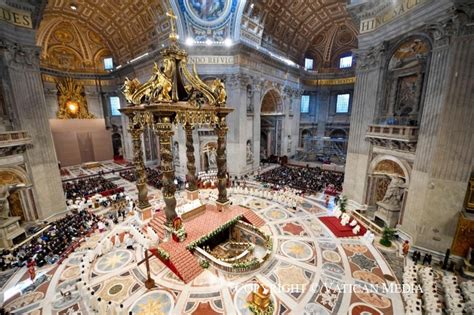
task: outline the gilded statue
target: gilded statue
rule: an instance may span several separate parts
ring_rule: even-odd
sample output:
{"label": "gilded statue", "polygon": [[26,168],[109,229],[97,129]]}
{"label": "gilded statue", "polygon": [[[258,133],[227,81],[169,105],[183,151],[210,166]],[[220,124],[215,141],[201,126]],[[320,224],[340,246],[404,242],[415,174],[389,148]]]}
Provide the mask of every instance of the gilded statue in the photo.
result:
{"label": "gilded statue", "polygon": [[272,304],[271,299],[270,289],[257,281],[257,285],[258,285],[257,289],[251,292],[247,299],[250,305],[250,309],[253,313],[266,314],[272,314],[273,312],[271,305]]}
{"label": "gilded statue", "polygon": [[133,104],[133,96],[137,90],[138,90],[141,85],[140,81],[136,78],[132,80],[129,80],[126,76],[124,84],[122,87],[122,91],[128,103]]}
{"label": "gilded statue", "polygon": [[172,85],[171,80],[173,72],[174,64],[171,59],[166,58],[163,62],[163,71],[161,71],[156,63],[155,63],[153,68],[154,78],[152,76],[152,88],[153,90],[152,101],[171,101],[170,93],[172,89]]}
{"label": "gilded statue", "polygon": [[174,70],[174,63],[172,59],[166,58],[163,61],[163,66],[160,68],[155,62],[153,69],[153,73],[150,79],[146,83],[142,84],[136,78],[130,81],[127,77],[122,88],[122,91],[127,101],[128,102],[133,105],[139,105],[145,102],[159,102],[163,101],[168,102],[172,100],[170,95],[172,88],[172,78]]}
{"label": "gilded statue", "polygon": [[216,98],[217,105],[224,105],[226,102],[227,96],[224,83],[219,79],[215,79],[212,83],[211,85],[211,89]]}
{"label": "gilded statue", "polygon": [[85,94],[84,86],[71,78],[67,78],[56,81],[58,92],[58,99],[59,109],[56,114],[57,118],[62,119],[90,119],[95,118],[93,114],[89,113],[86,99]]}

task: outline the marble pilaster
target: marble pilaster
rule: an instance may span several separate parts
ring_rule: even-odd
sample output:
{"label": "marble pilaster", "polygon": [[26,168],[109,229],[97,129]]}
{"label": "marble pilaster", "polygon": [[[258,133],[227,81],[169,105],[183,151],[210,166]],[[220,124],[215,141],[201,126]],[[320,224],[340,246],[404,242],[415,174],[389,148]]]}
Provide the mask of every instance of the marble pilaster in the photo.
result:
{"label": "marble pilaster", "polygon": [[361,179],[366,178],[369,163],[371,154],[370,147],[370,143],[365,140],[365,135],[369,124],[373,122],[376,116],[378,101],[378,96],[383,78],[383,73],[384,55],[385,47],[381,45],[367,50],[357,52],[358,62],[356,73],[356,78],[357,84],[355,85],[350,122],[350,127],[348,148],[345,171],[344,194],[358,203],[363,205],[365,198],[367,181]]}
{"label": "marble pilaster", "polygon": [[32,43],[24,44],[17,42],[13,43],[3,38],[0,42],[0,72],[3,78],[3,83],[7,88],[9,94],[6,98],[12,111],[11,116],[13,120],[13,128],[17,130],[26,130],[32,138],[33,145],[25,151],[26,165],[32,181],[34,198],[39,218],[44,218],[64,210],[66,205],[56,155],[49,123],[48,114],[39,64],[39,48]]}
{"label": "marble pilaster", "polygon": [[474,37],[473,30],[467,26],[472,19],[456,25],[456,21],[465,17],[461,11],[442,24],[428,27],[434,39],[434,44],[427,86],[426,99],[424,104],[417,148],[412,177],[413,179],[408,191],[404,217],[410,220],[404,218],[401,229],[415,239],[415,245],[442,252],[451,246],[456,227],[453,222],[462,208],[465,188],[474,165],[474,137],[472,101],[474,94]]}

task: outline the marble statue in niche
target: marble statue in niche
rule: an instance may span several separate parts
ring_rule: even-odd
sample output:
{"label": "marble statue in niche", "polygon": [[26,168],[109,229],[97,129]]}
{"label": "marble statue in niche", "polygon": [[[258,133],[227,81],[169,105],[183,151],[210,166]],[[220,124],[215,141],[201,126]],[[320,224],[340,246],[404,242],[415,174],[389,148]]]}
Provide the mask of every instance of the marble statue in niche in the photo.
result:
{"label": "marble statue in niche", "polygon": [[384,196],[382,200],[382,204],[383,203],[394,206],[395,207],[399,207],[401,204],[404,192],[405,184],[405,182],[401,178],[393,176],[391,176],[391,180],[388,186]]}
{"label": "marble statue in niche", "polygon": [[180,165],[179,152],[179,143],[176,141],[175,140],[173,147],[173,162],[174,166],[178,166]]}
{"label": "marble statue in niche", "polygon": [[248,140],[246,144],[246,160],[248,164],[254,163],[253,162],[253,158],[252,141],[250,140]]}
{"label": "marble statue in niche", "polygon": [[208,157],[208,169],[216,169],[217,167],[217,159],[216,150],[215,148],[211,148],[207,153]]}
{"label": "marble statue in niche", "polygon": [[0,219],[8,219],[10,216],[10,202],[8,199],[12,193],[23,187],[25,187],[25,184],[16,184],[14,185],[0,185]]}
{"label": "marble statue in niche", "polygon": [[292,144],[292,140],[291,135],[288,135],[288,141],[287,152],[290,153],[291,151]]}
{"label": "marble statue in niche", "polygon": [[253,113],[254,109],[253,100],[253,90],[251,85],[247,85],[247,112],[249,113]]}

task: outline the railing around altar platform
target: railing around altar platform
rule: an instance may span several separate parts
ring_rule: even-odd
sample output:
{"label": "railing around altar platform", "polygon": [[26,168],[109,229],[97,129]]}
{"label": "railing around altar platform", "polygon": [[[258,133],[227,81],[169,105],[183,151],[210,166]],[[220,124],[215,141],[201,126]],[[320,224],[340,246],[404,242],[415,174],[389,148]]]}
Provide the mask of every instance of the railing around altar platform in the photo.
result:
{"label": "railing around altar platform", "polygon": [[353,215],[357,220],[362,221],[362,222],[366,228],[367,228],[373,232],[380,235],[383,231],[383,228],[382,228],[373,222],[369,219],[364,216],[364,215],[357,211],[351,211],[351,215]]}
{"label": "railing around altar platform", "polygon": [[[251,232],[257,237],[261,239],[261,242],[265,244],[266,250],[265,255],[259,258],[255,257],[250,260],[238,262],[238,260],[248,256],[253,249],[248,249],[233,259],[226,261],[217,258],[212,255],[199,246],[195,247],[195,254],[208,262],[215,267],[228,272],[238,272],[240,273],[252,271],[257,269],[271,256],[273,245],[271,238],[254,226],[242,221],[238,221],[234,226]],[[238,244],[238,241],[233,243]]]}

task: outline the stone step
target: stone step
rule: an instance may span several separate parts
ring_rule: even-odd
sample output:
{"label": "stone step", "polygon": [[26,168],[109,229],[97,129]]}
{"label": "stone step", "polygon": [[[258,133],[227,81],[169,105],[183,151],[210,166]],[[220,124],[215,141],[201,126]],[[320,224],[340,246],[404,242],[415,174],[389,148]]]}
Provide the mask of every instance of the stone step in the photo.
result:
{"label": "stone step", "polygon": [[149,224],[155,232],[161,241],[164,237],[165,232],[164,225],[166,221],[166,217],[164,213],[157,213],[159,214],[155,214],[153,218],[150,222]]}
{"label": "stone step", "polygon": [[251,210],[250,210],[244,213],[244,215],[245,219],[250,223],[256,227],[260,227],[264,225],[265,225],[266,222],[259,216],[254,212]]}
{"label": "stone step", "polygon": [[187,249],[181,247],[173,252],[170,256],[169,262],[174,266],[177,272],[178,277],[179,277],[186,283],[191,281],[203,271],[201,266],[199,264],[196,257],[191,254]]}

